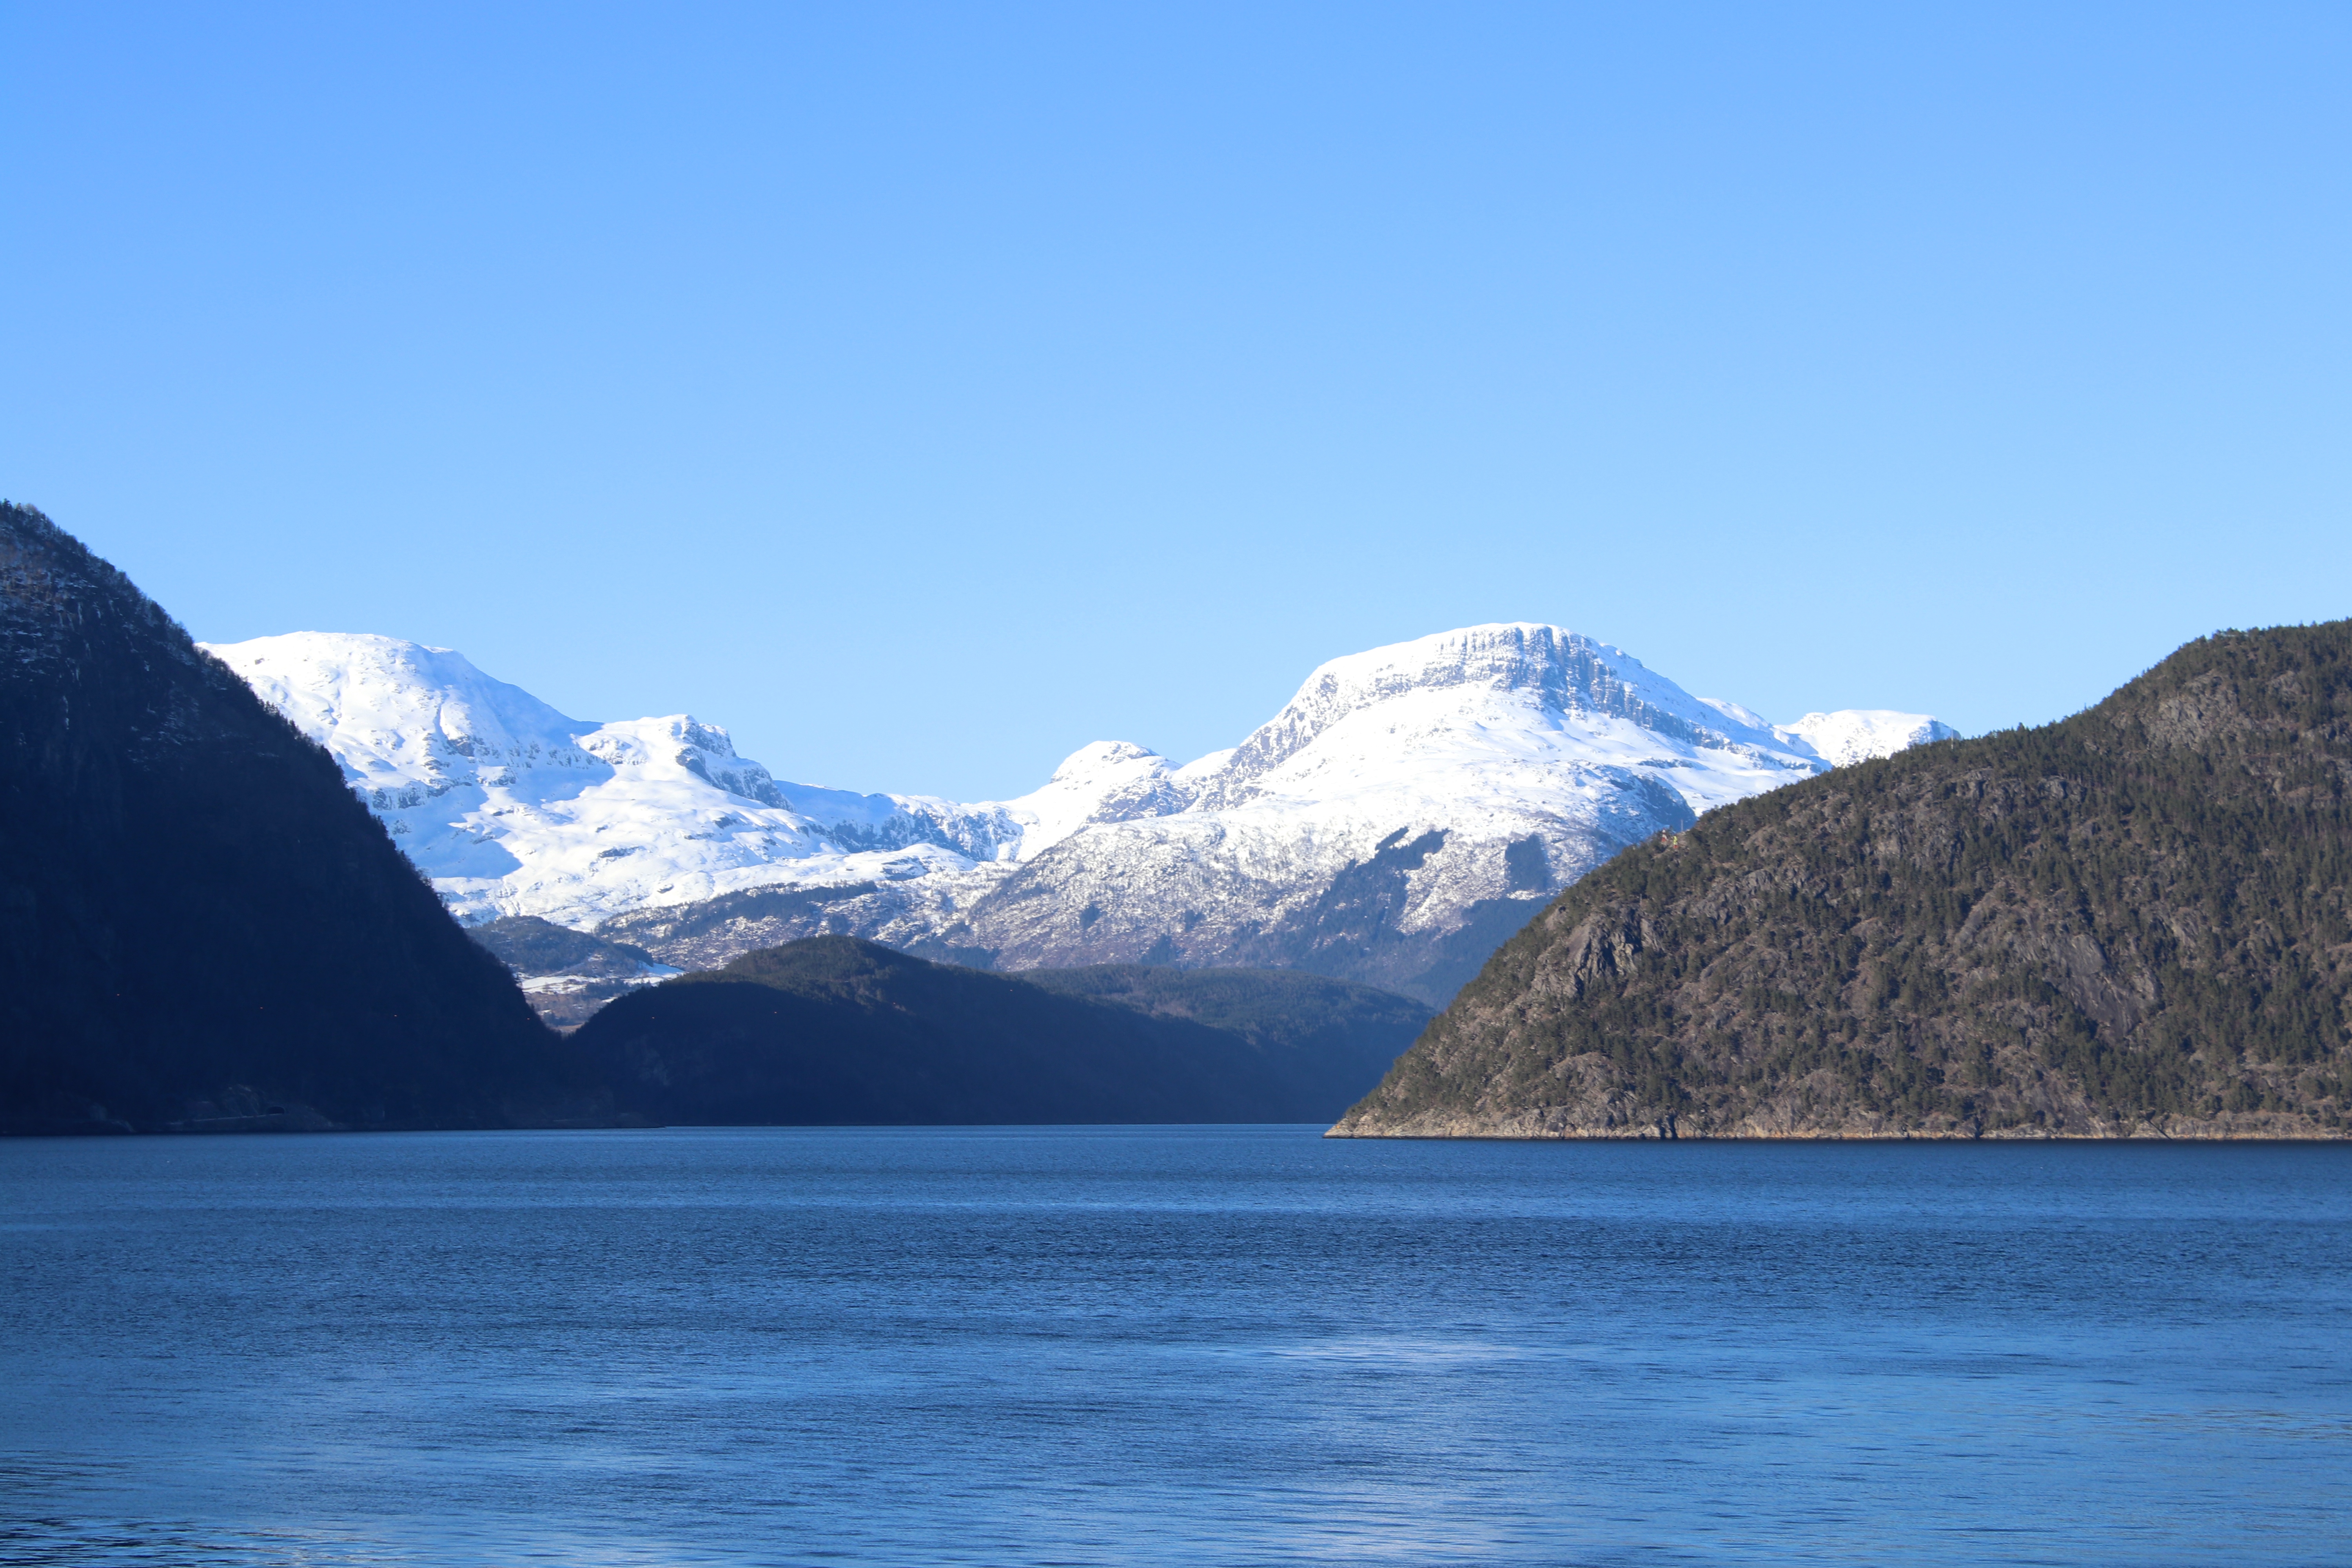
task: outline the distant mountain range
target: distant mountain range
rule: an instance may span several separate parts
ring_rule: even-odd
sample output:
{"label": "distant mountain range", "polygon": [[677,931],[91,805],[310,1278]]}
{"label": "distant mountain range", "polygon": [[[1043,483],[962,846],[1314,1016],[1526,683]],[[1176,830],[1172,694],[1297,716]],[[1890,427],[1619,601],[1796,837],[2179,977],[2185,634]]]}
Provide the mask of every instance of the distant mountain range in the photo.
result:
{"label": "distant mountain range", "polygon": [[1738,804],[1623,854],[1570,889],[1501,949],[1380,1086],[1333,1130],[1339,1136],[2342,1138],[2352,1134],[2352,621],[2200,638],[2087,711],[2056,723],[1906,752]]}
{"label": "distant mountain range", "polygon": [[1547,899],[1624,847],[1734,800],[1954,731],[1926,715],[1865,710],[1818,713],[1779,727],[1732,702],[1694,698],[1621,650],[1553,626],[1472,626],[1334,660],[1313,671],[1288,706],[1236,746],[1180,766],[1138,744],[1101,741],[1073,753],[1041,789],[1013,800],[967,804],[913,795],[860,795],[781,781],[735,751],[725,731],[683,715],[600,723],[571,719],[448,651],[373,636],[304,632],[209,648],[337,758],[350,784],[464,920],[530,915],[633,945],[665,965],[702,970],[793,938],[839,931],[978,967],[1018,969],[1121,962],[1296,968],[1363,981],[1440,1004]]}

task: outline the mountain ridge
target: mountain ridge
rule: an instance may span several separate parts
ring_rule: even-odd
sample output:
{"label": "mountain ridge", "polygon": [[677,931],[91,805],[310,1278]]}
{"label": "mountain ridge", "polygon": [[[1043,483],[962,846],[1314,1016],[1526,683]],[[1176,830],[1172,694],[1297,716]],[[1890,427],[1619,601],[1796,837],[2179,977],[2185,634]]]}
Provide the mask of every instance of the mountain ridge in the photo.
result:
{"label": "mountain ridge", "polygon": [[1497,952],[1374,1091],[1332,1128],[1332,1136],[1630,1137],[2347,1137],[2352,1127],[2352,621],[2200,638],[2085,712],[2057,723],[1917,748],[1744,802],[1629,852],[1569,889]]}
{"label": "mountain ridge", "polygon": [[[337,752],[352,780],[467,920],[527,913],[602,931],[688,967],[827,931],[1005,969],[1118,962],[1312,967],[1442,1001],[1475,968],[1475,950],[1615,850],[1723,804],[1830,766],[1798,730],[1770,726],[1736,704],[1693,698],[1628,654],[1560,627],[1515,622],[1455,630],[1328,661],[1239,745],[1181,766],[1131,742],[1097,742],[1073,753],[1029,796],[969,805],[918,796],[850,795],[785,782],[735,752],[725,731],[682,715],[588,726],[476,671],[457,655],[384,639],[306,632],[217,648],[268,697]],[[1948,731],[1924,715],[1844,715],[1848,751]]]}

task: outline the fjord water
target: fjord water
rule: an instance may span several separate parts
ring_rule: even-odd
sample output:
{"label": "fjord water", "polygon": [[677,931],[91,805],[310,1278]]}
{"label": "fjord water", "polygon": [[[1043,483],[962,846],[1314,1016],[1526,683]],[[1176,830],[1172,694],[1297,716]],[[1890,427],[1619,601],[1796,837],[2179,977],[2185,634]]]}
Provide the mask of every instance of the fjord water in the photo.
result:
{"label": "fjord water", "polygon": [[19,1142],[0,1145],[0,1563],[378,1564],[1540,1563],[2317,1563],[2352,1561],[2352,1147],[1536,1144],[1322,1142],[1312,1128],[713,1130]]}

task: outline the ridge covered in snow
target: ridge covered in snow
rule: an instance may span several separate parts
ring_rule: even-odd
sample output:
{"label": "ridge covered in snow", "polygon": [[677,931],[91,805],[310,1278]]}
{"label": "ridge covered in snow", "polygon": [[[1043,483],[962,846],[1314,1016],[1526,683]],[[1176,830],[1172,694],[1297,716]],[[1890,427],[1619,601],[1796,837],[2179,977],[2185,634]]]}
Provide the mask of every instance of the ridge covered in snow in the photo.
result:
{"label": "ridge covered in snow", "polygon": [[1787,732],[1801,739],[1832,766],[1848,766],[1863,761],[1887,756],[1913,745],[1960,738],[1958,730],[1928,716],[1881,710],[1851,710],[1830,713],[1808,713],[1787,727]]}
{"label": "ridge covered in snow", "polygon": [[[1182,770],[1198,783],[1182,809],[1096,823],[1024,860],[951,922],[925,910],[919,921],[999,964],[1014,967],[1092,962],[1241,963],[1318,969],[1443,1001],[1547,897],[1623,847],[1714,807],[1827,769],[1811,742],[1728,704],[1700,700],[1622,650],[1556,626],[1514,623],[1459,629],[1332,660],[1312,672],[1288,704],[1215,765]],[[913,934],[892,927],[876,897],[866,915],[890,940]]]}
{"label": "ridge covered in snow", "polygon": [[1282,964],[1344,974],[1442,1000],[1541,900],[1622,847],[1729,801],[1952,731],[1927,716],[1865,710],[1811,715],[1780,728],[1733,702],[1696,698],[1622,650],[1555,626],[1521,623],[1465,628],[1334,659],[1314,670],[1285,708],[1234,747],[1181,766],[1129,742],[1098,742],[1070,755],[1038,790],[1012,801],[963,804],[919,795],[858,795],[784,782],[735,752],[726,731],[683,714],[606,722],[572,719],[477,669],[458,653],[378,637],[306,632],[210,648],[336,756],[348,779],[465,920],[526,913],[636,941],[669,963],[707,963],[790,936],[833,929],[1003,968],[1117,961]]}
{"label": "ridge covered in snow", "polygon": [[578,927],[651,902],[686,902],[777,881],[892,879],[993,858],[1018,844],[1023,826],[1002,812],[925,797],[865,795],[778,784],[762,765],[737,754],[726,730],[683,714],[604,722],[567,718],[521,689],[487,676],[458,653],[382,637],[305,632],[206,647],[332,753],[350,783],[463,920],[529,913]]}

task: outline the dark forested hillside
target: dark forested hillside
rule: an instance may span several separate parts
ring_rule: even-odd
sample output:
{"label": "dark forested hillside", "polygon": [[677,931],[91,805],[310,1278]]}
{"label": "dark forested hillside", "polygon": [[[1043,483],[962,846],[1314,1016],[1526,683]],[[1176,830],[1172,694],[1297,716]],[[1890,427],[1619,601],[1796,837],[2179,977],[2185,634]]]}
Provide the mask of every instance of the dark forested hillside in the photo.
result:
{"label": "dark forested hillside", "polygon": [[[1186,1000],[1174,990],[1099,975],[1062,991],[1044,983],[932,963],[848,936],[817,936],[741,956],[721,969],[686,975],[612,1001],[572,1038],[611,1079],[624,1104],[667,1121],[717,1124],[924,1124],[1324,1121],[1364,1090],[1410,1036],[1401,1029],[1370,1042],[1378,1008],[1363,1004],[1345,1027],[1320,1031],[1307,1019],[1307,1002],[1244,982]],[[1255,1028],[1217,1028],[1193,1016],[1207,1011]]]}
{"label": "dark forested hillside", "polygon": [[1622,855],[1570,889],[1506,945],[1335,1134],[1448,1136],[2346,1136],[2352,1106],[2352,622],[2215,636],[2189,645],[2092,710],[2049,726],[1918,748],[1731,805]]}
{"label": "dark forested hillside", "polygon": [[1160,1016],[1188,1020],[1241,1037],[1276,1063],[1291,1062],[1351,1100],[1358,1091],[1343,1086],[1374,1084],[1426,1026],[1433,1009],[1421,1001],[1360,984],[1297,971],[1215,967],[1191,970],[1139,963],[1013,971],[1011,977],[1066,995],[1110,1003]]}
{"label": "dark forested hillside", "polygon": [[332,759],[279,718],[114,569],[31,509],[0,504],[0,1130],[23,1132],[176,1128],[471,1126],[580,1118],[598,1103],[569,1056],[534,1017],[500,963],[470,942],[345,785]]}

